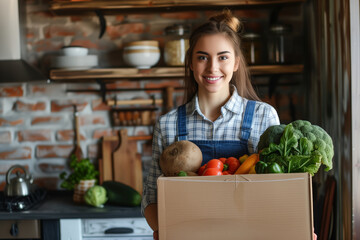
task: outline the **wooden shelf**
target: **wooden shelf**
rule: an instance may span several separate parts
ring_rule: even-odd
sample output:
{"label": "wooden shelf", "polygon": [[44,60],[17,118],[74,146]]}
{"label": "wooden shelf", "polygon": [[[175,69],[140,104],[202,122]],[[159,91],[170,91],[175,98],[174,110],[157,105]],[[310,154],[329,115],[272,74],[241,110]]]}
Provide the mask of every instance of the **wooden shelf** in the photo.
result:
{"label": "wooden shelf", "polygon": [[113,1],[107,0],[103,1],[99,0],[91,1],[67,1],[54,1],[50,2],[50,9],[59,14],[68,14],[72,12],[92,12],[96,10],[100,10],[104,13],[109,13],[125,11],[143,11],[166,10],[183,10],[186,8],[191,7],[191,9],[200,8],[208,9],[222,7],[251,6],[255,6],[279,4],[283,4],[305,2],[305,0],[226,0],[222,1],[216,0],[148,0],[123,0]]}
{"label": "wooden shelf", "polygon": [[[97,68],[85,70],[54,69],[50,71],[50,80],[55,81],[66,81],[77,82],[93,80],[113,80],[130,79],[169,78],[184,78],[184,67],[166,67],[162,68],[158,67],[155,68],[146,69],[126,68],[111,68],[97,69]],[[268,65],[250,66],[250,71],[252,75],[264,75],[287,74],[297,74],[303,72],[304,66],[300,64],[296,65]]]}

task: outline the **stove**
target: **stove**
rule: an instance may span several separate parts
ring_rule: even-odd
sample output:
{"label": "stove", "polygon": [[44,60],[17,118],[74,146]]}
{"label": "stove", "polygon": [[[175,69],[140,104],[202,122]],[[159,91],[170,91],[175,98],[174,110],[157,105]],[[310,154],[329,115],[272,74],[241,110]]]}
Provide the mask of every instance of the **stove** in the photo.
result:
{"label": "stove", "polygon": [[23,211],[31,209],[35,207],[41,203],[45,198],[47,193],[45,189],[39,188],[37,188],[28,195],[27,196],[23,196],[13,197],[5,196],[4,192],[0,192],[0,211],[5,211],[12,212]]}

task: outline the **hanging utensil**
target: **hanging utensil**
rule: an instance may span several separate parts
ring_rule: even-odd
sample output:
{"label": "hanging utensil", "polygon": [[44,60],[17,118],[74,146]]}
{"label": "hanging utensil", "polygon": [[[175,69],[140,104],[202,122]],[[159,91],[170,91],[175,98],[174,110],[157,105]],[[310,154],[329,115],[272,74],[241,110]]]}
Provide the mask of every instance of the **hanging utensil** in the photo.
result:
{"label": "hanging utensil", "polygon": [[78,160],[82,159],[83,158],[83,154],[80,143],[80,134],[79,129],[80,125],[79,120],[79,114],[77,110],[77,106],[75,104],[74,107],[74,133],[75,131],[74,142],[75,144],[74,149],[71,155],[75,155]]}

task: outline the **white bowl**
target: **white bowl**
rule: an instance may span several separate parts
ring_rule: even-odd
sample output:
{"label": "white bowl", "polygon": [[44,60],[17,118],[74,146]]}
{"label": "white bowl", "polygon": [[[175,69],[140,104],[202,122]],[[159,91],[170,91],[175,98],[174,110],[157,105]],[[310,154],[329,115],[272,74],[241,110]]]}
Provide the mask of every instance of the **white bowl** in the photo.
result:
{"label": "white bowl", "polygon": [[91,68],[99,66],[98,65],[98,56],[96,55],[87,55],[85,56],[57,56],[52,59],[51,66],[53,68],[62,68],[76,70],[82,70]]}
{"label": "white bowl", "polygon": [[67,56],[86,56],[88,53],[88,49],[84,47],[74,46],[66,46],[68,47],[64,47],[61,49],[62,55]]}
{"label": "white bowl", "polygon": [[124,48],[123,58],[126,64],[135,67],[139,69],[146,69],[150,68],[158,63],[160,59],[160,52],[159,48],[153,49],[130,49]]}

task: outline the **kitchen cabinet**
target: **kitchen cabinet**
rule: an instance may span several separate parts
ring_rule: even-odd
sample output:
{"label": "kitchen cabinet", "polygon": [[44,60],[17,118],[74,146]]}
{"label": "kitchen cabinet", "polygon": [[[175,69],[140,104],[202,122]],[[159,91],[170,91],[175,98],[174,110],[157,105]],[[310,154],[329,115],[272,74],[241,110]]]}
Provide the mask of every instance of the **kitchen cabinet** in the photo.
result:
{"label": "kitchen cabinet", "polygon": [[38,220],[0,220],[0,239],[20,239],[18,238],[25,239],[40,239],[40,221]]}
{"label": "kitchen cabinet", "polygon": [[[11,234],[9,237],[8,235],[12,225],[17,223],[19,234],[18,236],[22,238],[29,238],[24,235],[20,235],[20,232],[29,233],[33,233],[30,238],[48,240],[56,240],[60,239],[60,222],[66,220],[73,220],[79,222],[79,219],[132,219],[136,220],[143,219],[140,211],[140,207],[124,207],[113,205],[107,205],[103,208],[97,208],[84,204],[79,204],[72,201],[72,192],[68,191],[53,191],[48,193],[45,199],[34,207],[25,211],[14,211],[12,212],[0,211],[0,238],[6,236],[6,239],[11,239]],[[2,227],[6,225],[6,229]]]}

